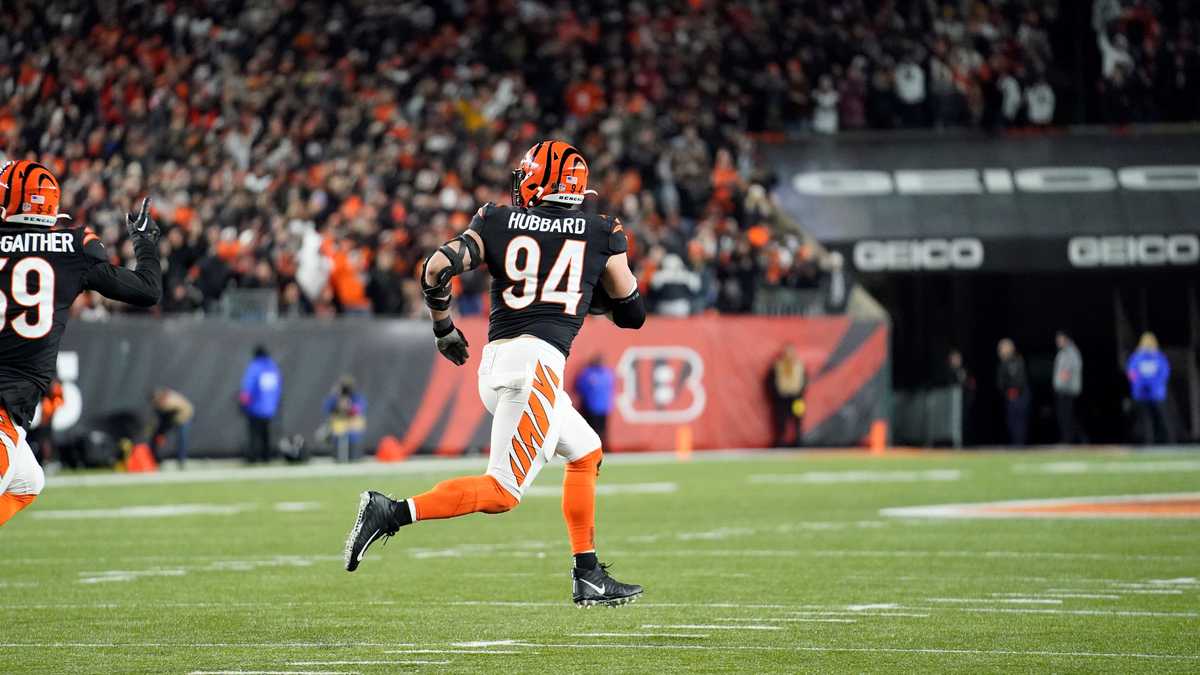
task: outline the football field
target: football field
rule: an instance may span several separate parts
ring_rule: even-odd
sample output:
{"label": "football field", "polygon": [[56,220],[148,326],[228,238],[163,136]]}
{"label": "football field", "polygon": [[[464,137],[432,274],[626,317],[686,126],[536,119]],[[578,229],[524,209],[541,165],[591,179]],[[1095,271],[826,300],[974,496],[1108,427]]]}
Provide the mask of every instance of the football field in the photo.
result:
{"label": "football field", "polygon": [[[626,607],[578,609],[570,603],[569,559],[558,497],[561,467],[547,467],[519,509],[507,514],[418,524],[371,550],[358,573],[342,571],[342,546],[363,488],[409,496],[450,475],[481,470],[482,459],[378,465],[204,469],[146,477],[100,474],[54,476],[41,500],[0,531],[0,673],[87,673],[690,672],[1198,672],[1200,663],[1200,453],[1003,453],[698,455],[683,463],[668,455],[609,457],[601,472],[597,539],[601,560],[614,563],[613,576],[647,587],[641,601]],[[907,508],[1044,499],[976,508]]]}

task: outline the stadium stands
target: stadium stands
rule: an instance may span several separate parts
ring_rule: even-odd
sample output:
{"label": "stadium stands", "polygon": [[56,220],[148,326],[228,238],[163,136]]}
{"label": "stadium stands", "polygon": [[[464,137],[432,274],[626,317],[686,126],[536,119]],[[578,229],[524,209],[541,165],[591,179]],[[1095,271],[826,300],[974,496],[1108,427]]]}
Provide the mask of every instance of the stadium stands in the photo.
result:
{"label": "stadium stands", "polygon": [[[202,6],[66,2],[13,4],[0,40],[0,153],[39,157],[63,174],[66,210],[98,230],[116,258],[132,258],[120,222],[133,197],[149,190],[170,233],[162,245],[168,283],[164,312],[214,310],[228,288],[273,289],[280,316],[342,313],[419,314],[413,270],[424,251],[464,226],[479,202],[507,200],[508,172],[526,146],[546,135],[572,139],[590,159],[600,196],[591,207],[619,214],[632,224],[634,261],[652,300],[654,270],[685,262],[690,310],[751,311],[761,286],[814,287],[833,262],[803,237],[771,225],[770,177],[756,160],[756,136],[873,128],[971,126],[990,128],[1070,122],[1181,119],[1197,114],[1195,21],[1177,7],[1161,18],[1144,5],[1122,11],[1119,3],[1097,3],[1095,34],[1064,36],[1097,41],[1103,60],[1094,86],[1103,100],[1091,110],[1063,110],[1063,95],[1086,87],[1055,68],[1064,37],[1057,2],[824,2],[775,0],[730,4],[696,0],[654,3],[419,3],[350,2],[206,3]],[[478,313],[485,280],[480,276],[463,280],[462,313]],[[78,311],[99,318],[111,309],[85,296]]]}

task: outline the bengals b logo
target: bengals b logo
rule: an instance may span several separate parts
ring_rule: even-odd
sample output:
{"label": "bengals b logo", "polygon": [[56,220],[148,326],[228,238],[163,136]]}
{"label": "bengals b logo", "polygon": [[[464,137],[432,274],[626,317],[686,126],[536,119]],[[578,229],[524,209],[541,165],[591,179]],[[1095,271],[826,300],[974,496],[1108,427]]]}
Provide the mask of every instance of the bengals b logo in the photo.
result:
{"label": "bengals b logo", "polygon": [[616,370],[621,382],[621,391],[617,398],[617,406],[626,422],[647,424],[684,423],[694,420],[703,412],[707,400],[703,382],[704,363],[699,354],[690,348],[678,346],[629,347],[619,359]]}

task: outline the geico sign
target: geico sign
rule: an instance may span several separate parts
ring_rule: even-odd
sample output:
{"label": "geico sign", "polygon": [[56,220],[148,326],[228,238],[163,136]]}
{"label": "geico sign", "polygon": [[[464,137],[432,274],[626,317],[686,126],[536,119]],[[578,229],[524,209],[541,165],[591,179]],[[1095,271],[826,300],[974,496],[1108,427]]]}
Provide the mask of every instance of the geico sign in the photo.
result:
{"label": "geico sign", "polygon": [[853,250],[854,266],[861,271],[960,270],[977,269],[983,265],[984,251],[982,242],[975,238],[935,239],[912,240],[864,240],[856,243]]}
{"label": "geico sign", "polygon": [[1178,234],[1172,235],[1114,236],[1084,236],[1071,238],[1068,243],[1068,257],[1071,264],[1076,267],[1188,265],[1200,263],[1200,236],[1193,234]]}
{"label": "geico sign", "polygon": [[828,171],[801,173],[792,178],[793,187],[802,194],[821,196],[861,196],[897,194],[911,195],[1008,194],[1018,191],[1036,193],[1107,192],[1122,188],[1135,191],[1200,190],[1200,166],[1192,165],[1168,166],[1125,166],[1116,170],[1105,167],[1038,167],[1013,170],[1001,168],[935,170],[859,171]]}

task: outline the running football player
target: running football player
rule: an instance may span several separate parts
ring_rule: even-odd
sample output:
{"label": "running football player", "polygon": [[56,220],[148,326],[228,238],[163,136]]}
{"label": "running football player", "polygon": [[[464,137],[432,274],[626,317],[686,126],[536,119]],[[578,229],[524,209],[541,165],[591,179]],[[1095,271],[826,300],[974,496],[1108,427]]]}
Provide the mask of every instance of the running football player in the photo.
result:
{"label": "running football player", "polygon": [[603,455],[599,437],[574,408],[563,384],[564,366],[572,343],[589,311],[606,312],[619,327],[638,329],[645,321],[645,309],[627,259],[627,241],[621,225],[615,218],[585,214],[579,209],[588,191],[588,163],[575,148],[562,141],[542,141],[528,151],[513,174],[512,207],[486,204],[475,215],[467,230],[442,246],[426,260],[422,283],[439,351],[458,366],[468,361],[468,343],[450,319],[451,278],[486,262],[493,284],[488,343],[482,350],[478,372],[479,391],[485,407],[493,415],[489,465],[485,474],[445,480],[426,493],[395,501],[375,491],[364,492],[345,549],[345,569],[355,571],[372,542],[395,535],[399,528],[419,521],[451,518],[478,512],[494,514],[512,510],[552,454],[566,461],[561,505],[573,554],[573,601],[580,606],[625,604],[642,593],[642,586],[617,582],[597,559],[594,540],[595,485]]}
{"label": "running football player", "polygon": [[25,437],[37,406],[56,375],[57,356],[72,302],[82,290],[94,290],[109,298],[141,306],[156,305],[161,295],[161,272],[156,243],[160,232],[149,213],[149,198],[143,201],[139,213],[128,215],[127,228],[138,260],[135,271],[112,265],[98,236],[88,227],[59,227],[58,220],[69,217],[59,213],[60,193],[59,182],[47,167],[30,160],[7,162],[0,171],[0,375],[0,527],[37,498],[44,486],[44,474]]}

